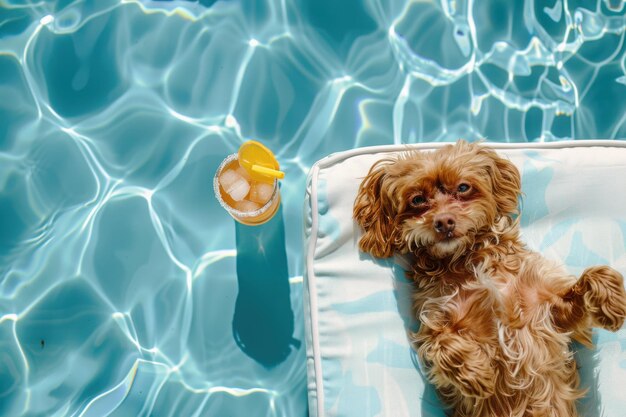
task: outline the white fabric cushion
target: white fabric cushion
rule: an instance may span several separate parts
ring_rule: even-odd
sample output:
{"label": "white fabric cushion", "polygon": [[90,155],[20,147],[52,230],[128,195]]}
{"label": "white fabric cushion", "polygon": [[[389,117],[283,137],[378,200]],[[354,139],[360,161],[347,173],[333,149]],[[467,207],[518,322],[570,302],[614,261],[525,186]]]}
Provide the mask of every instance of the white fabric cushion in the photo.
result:
{"label": "white fabric cushion", "polygon": [[[409,283],[393,260],[375,260],[359,252],[357,245],[360,232],[352,217],[352,207],[359,184],[373,163],[386,154],[415,148],[430,150],[443,144],[412,145],[364,148],[331,155],[315,164],[309,175],[307,191],[305,235],[306,255],[304,307],[306,319],[308,390],[311,417],[350,416],[428,417],[445,415],[433,388],[426,382],[406,337],[406,328],[415,326],[410,312]],[[571,273],[579,274],[585,267],[596,264],[609,264],[626,276],[626,143],[613,141],[577,141],[543,144],[488,144],[516,164],[522,173],[523,188],[522,223],[523,237],[529,246],[548,257],[564,262]],[[584,416],[624,417],[626,410],[626,329],[616,333],[594,330],[595,351],[575,345],[583,385],[590,387],[588,395],[578,407]]]}

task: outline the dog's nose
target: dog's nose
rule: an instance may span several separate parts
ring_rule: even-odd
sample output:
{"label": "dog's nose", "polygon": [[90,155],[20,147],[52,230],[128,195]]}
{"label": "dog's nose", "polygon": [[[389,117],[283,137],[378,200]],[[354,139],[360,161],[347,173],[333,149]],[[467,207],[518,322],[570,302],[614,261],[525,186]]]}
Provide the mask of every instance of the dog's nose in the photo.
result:
{"label": "dog's nose", "polygon": [[434,221],[434,227],[437,233],[448,234],[454,230],[455,226],[455,221],[454,217],[450,214],[446,213],[442,213],[435,216]]}

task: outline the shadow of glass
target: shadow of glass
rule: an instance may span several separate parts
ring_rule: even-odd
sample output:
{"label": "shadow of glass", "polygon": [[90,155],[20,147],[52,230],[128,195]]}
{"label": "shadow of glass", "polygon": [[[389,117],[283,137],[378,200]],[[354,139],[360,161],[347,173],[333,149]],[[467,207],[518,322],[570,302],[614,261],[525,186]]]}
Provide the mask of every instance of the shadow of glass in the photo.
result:
{"label": "shadow of glass", "polygon": [[294,314],[291,306],[288,267],[285,245],[285,234],[282,210],[281,206],[275,216],[265,224],[254,226],[247,226],[236,222],[236,240],[237,254],[236,263],[239,292],[237,297],[232,325],[235,341],[243,352],[267,368],[273,367],[285,360],[290,353],[292,347],[298,348],[301,342],[293,338],[294,324]]}

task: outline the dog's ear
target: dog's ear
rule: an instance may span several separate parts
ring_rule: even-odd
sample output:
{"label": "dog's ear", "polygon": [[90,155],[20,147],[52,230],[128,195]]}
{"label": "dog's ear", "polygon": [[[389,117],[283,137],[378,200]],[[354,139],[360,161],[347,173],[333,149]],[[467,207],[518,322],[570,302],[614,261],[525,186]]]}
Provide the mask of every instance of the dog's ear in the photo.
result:
{"label": "dog's ear", "polygon": [[387,171],[389,160],[381,160],[374,164],[360,185],[353,209],[353,217],[363,230],[363,234],[358,244],[361,250],[379,258],[391,257],[395,249],[397,230],[395,223],[395,213],[392,202],[384,189],[384,183],[389,175]]}
{"label": "dog's ear", "polygon": [[521,194],[521,177],[518,169],[511,161],[500,156],[494,151],[486,147],[481,147],[481,152],[493,161],[493,166],[488,167],[492,184],[493,195],[496,201],[500,214],[505,216],[519,213],[518,207]]}
{"label": "dog's ear", "polygon": [[496,200],[502,214],[508,215],[519,213],[518,207],[521,194],[521,177],[518,169],[510,160],[497,156],[495,160],[496,166],[496,177],[494,180],[494,191]]}

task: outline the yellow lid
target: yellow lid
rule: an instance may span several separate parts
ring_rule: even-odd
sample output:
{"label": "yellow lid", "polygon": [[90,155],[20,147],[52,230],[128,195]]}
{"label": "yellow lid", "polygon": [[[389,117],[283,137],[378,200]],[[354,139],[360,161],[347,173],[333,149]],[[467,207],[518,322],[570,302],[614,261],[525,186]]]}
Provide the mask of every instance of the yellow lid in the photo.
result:
{"label": "yellow lid", "polygon": [[279,164],[274,155],[267,147],[256,141],[250,140],[243,143],[240,147],[238,153],[238,159],[239,163],[250,175],[253,180],[267,182],[272,182],[276,179],[280,179],[284,178],[284,172],[280,171]]}

